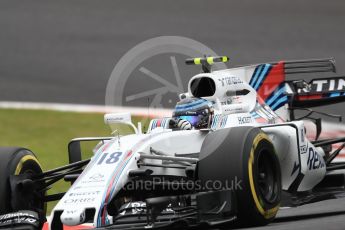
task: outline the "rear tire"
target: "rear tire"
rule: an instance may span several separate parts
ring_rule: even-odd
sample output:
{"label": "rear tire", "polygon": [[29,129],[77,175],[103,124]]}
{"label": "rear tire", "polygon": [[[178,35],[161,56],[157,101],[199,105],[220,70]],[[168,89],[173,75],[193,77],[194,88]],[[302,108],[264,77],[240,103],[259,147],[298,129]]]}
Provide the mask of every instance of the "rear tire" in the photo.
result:
{"label": "rear tire", "polygon": [[[237,223],[241,226],[257,226],[266,225],[272,221],[276,215],[279,209],[281,197],[281,175],[279,161],[276,155],[274,147],[267,135],[258,128],[248,127],[243,126],[227,129],[219,130],[209,134],[206,138],[201,149],[198,165],[198,177],[204,185],[208,181],[220,181],[224,187],[234,191],[237,207]],[[211,187],[206,189],[212,190]]]}
{"label": "rear tire", "polygon": [[0,207],[0,215],[21,210],[19,209],[32,210],[41,213],[45,215],[45,203],[41,200],[34,196],[33,200],[27,200],[23,202],[22,207],[13,207],[11,200],[12,200],[12,195],[10,183],[10,175],[21,175],[26,174],[33,175],[42,173],[41,167],[37,159],[33,153],[29,150],[24,148],[16,147],[0,147]]}

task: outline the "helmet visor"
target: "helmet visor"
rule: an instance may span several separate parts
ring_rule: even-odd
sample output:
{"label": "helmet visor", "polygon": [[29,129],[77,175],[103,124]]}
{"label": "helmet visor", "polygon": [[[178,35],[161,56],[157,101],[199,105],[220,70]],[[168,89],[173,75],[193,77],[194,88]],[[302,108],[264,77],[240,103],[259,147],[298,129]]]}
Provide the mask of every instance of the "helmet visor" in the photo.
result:
{"label": "helmet visor", "polygon": [[199,121],[199,116],[197,115],[186,115],[182,116],[178,116],[178,118],[189,121],[190,122],[193,127],[194,125],[194,127],[198,125]]}

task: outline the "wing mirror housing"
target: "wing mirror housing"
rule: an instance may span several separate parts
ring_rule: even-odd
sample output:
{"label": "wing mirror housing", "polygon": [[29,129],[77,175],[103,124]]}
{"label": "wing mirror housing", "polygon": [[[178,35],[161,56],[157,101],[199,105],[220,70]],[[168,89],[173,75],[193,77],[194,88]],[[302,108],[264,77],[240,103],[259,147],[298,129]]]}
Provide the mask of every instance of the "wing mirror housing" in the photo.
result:
{"label": "wing mirror housing", "polygon": [[141,125],[142,124],[138,123],[138,128],[133,124],[131,118],[131,114],[129,113],[110,113],[104,115],[104,123],[110,126],[114,124],[124,124],[129,126],[133,129],[136,134],[141,133]]}

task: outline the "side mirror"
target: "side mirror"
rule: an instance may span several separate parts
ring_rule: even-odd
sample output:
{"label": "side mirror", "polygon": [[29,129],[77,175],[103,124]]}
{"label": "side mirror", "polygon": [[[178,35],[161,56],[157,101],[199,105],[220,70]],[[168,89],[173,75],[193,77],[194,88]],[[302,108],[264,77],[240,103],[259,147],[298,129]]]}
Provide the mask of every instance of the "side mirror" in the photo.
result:
{"label": "side mirror", "polygon": [[90,142],[95,142],[97,145],[97,143],[111,140],[114,137],[82,137],[80,138],[75,138],[70,141],[68,145],[68,150],[69,164],[74,163],[82,160],[82,154],[83,156],[81,143]]}
{"label": "side mirror", "polygon": [[109,125],[109,126],[113,124],[124,124],[128,125],[133,128],[134,131],[137,135],[138,131],[138,130],[132,122],[131,118],[131,114],[129,113],[112,113],[110,114],[105,114],[104,116],[104,120],[105,124]]}

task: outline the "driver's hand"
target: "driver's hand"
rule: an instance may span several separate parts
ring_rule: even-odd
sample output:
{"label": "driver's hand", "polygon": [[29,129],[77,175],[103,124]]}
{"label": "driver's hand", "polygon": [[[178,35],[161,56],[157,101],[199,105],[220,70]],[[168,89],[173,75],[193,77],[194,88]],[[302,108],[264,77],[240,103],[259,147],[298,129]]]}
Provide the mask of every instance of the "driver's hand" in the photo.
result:
{"label": "driver's hand", "polygon": [[190,122],[186,120],[180,118],[180,119],[177,120],[176,125],[178,129],[183,130],[191,130],[192,128],[192,126]]}

